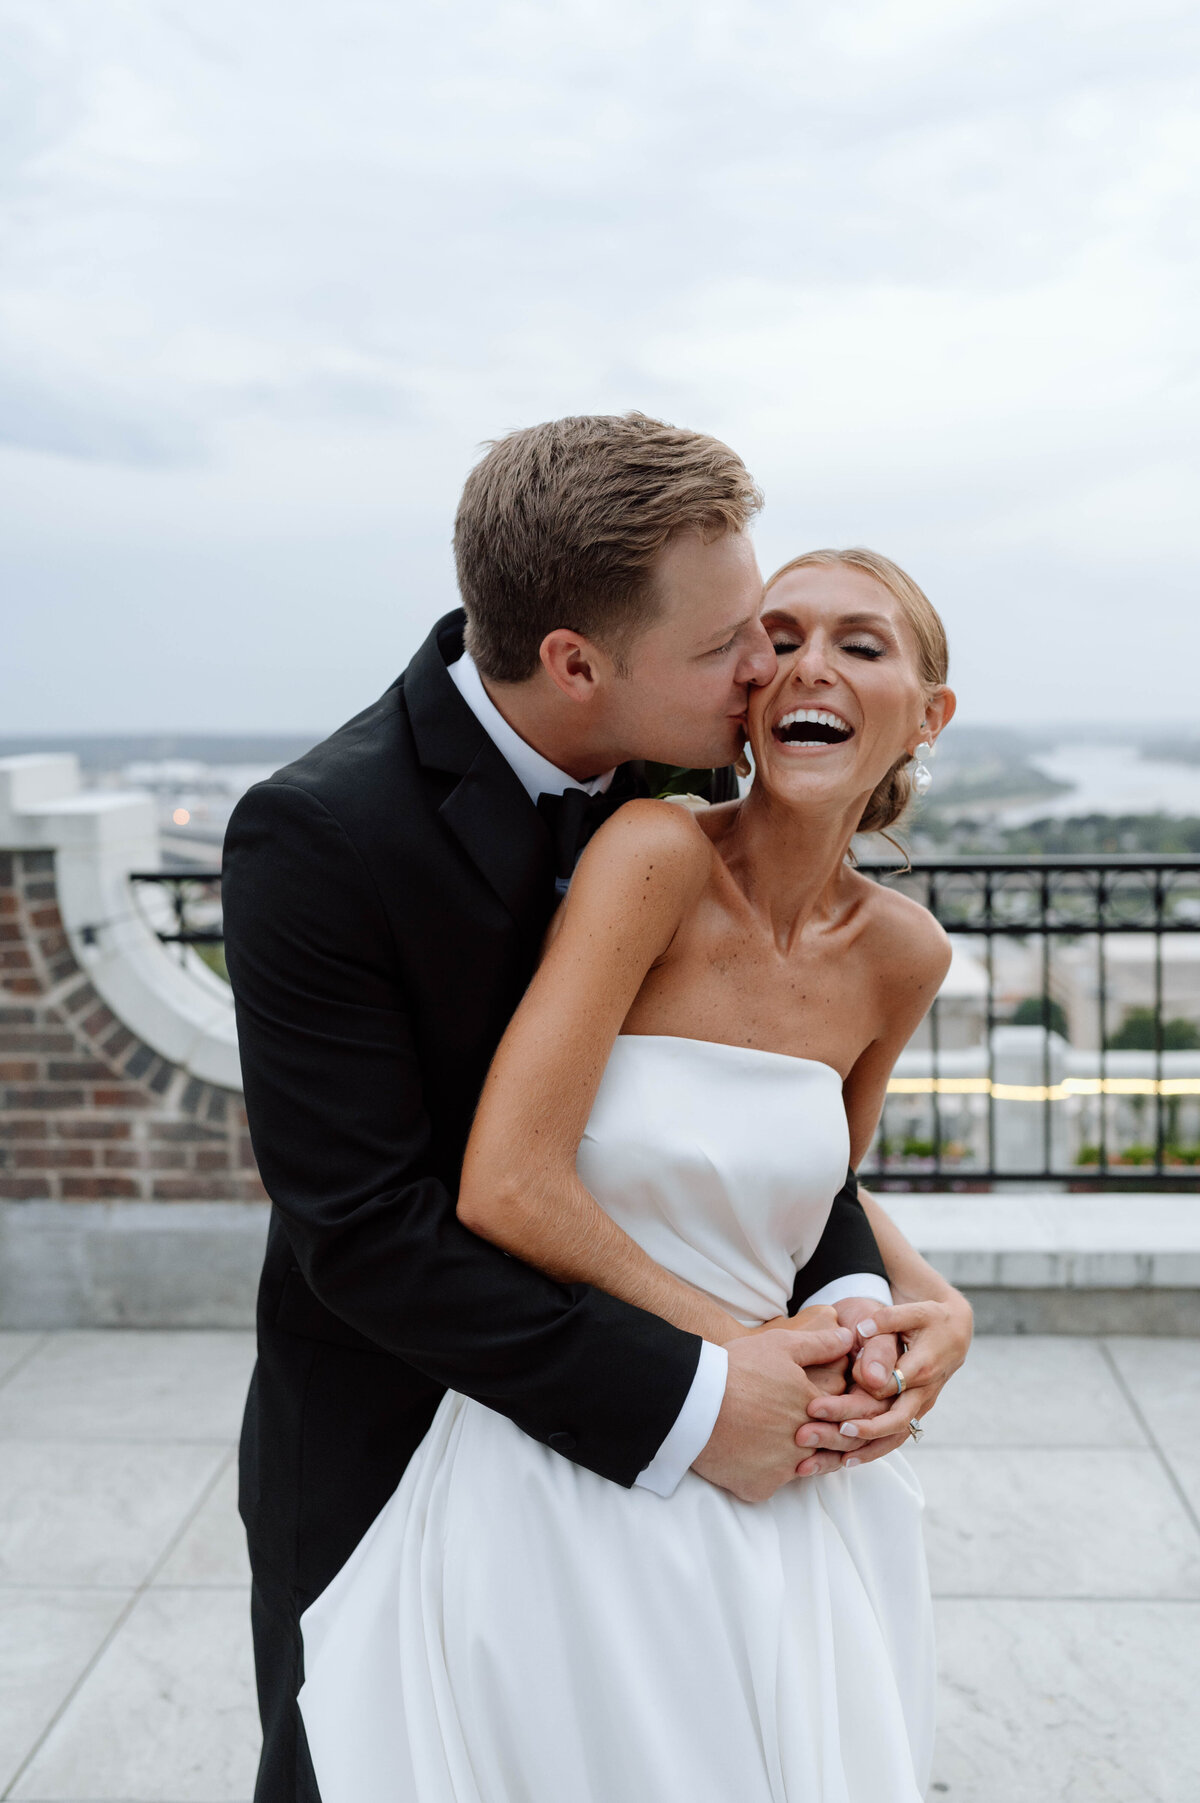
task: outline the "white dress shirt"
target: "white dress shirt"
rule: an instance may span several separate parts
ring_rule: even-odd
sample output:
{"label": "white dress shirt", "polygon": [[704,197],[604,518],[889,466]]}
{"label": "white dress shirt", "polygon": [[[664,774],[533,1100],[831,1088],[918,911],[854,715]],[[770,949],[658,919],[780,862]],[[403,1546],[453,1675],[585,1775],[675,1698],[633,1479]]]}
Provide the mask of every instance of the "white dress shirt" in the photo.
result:
{"label": "white dress shirt", "polygon": [[[722,1404],[727,1379],[728,1359],[725,1349],[703,1340],[696,1375],[678,1416],[652,1461],[640,1473],[635,1483],[665,1497],[671,1495],[712,1434]],[[583,783],[558,768],[524,740],[506,720],[488,694],[470,653],[466,651],[449,669],[449,674],[464,701],[520,780],[535,806],[541,793],[561,795],[569,788],[581,788],[590,794],[604,793],[611,785],[613,770]],[[867,1297],[890,1305],[891,1291],[882,1277],[864,1273],[838,1278],[807,1299],[805,1304],[831,1303],[846,1297]]]}

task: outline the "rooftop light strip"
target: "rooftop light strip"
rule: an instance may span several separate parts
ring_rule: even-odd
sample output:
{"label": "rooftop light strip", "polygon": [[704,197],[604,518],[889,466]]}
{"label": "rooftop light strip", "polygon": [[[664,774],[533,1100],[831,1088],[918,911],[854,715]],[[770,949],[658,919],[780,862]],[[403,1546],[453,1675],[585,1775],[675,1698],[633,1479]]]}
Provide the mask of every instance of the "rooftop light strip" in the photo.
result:
{"label": "rooftop light strip", "polygon": [[1051,1085],[1009,1084],[991,1081],[986,1077],[957,1078],[893,1077],[888,1084],[888,1095],[979,1095],[1005,1101],[1060,1101],[1079,1096],[1120,1095],[1200,1096],[1200,1078],[1168,1078],[1162,1079],[1127,1077],[1089,1078],[1073,1077]]}

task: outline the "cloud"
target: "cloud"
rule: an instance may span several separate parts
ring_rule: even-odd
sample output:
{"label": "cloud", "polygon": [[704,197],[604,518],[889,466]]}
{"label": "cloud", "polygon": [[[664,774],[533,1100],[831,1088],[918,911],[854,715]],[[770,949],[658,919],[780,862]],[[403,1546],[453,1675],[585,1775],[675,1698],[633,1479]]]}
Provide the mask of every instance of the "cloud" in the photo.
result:
{"label": "cloud", "polygon": [[[357,601],[330,575],[329,607],[365,651],[346,663],[346,694],[370,691],[381,629],[406,650],[451,591],[446,544],[458,486],[480,440],[533,418],[636,406],[723,433],[768,486],[764,548],[854,534],[911,554],[963,595],[1043,569],[1057,620],[1087,619],[1098,568],[1171,567],[1163,593],[1200,576],[1190,515],[1196,463],[1187,425],[1197,386],[1195,203],[1200,171],[1194,92],[1200,25],[1190,1],[857,0],[853,7],[800,7],[774,0],[487,0],[234,5],[96,8],[85,0],[10,0],[0,50],[11,94],[0,144],[0,189],[8,222],[0,319],[0,439],[16,448],[6,460],[10,536],[30,568],[69,491],[77,531],[124,572],[111,597],[114,719],[148,703],[129,689],[152,578],[204,548],[249,669],[270,666],[261,585],[270,560],[293,583],[296,563],[278,549],[289,532],[326,546],[309,569],[355,568]],[[978,710],[1011,707],[1005,660],[989,656],[986,622],[965,612],[958,628]],[[322,658],[302,634],[286,647],[290,680],[236,701],[249,712],[319,688]],[[1101,691],[1103,647],[1066,628],[1054,657],[1082,659],[1090,675],[1068,685],[1071,706]],[[1200,653],[1195,626],[1167,676],[1168,708],[1184,712],[1186,659]],[[75,577],[54,591],[64,618],[80,605]]]}
{"label": "cloud", "polygon": [[70,392],[0,369],[0,443],[28,451],[59,457],[149,467],[181,467],[198,461],[202,453],[199,435],[187,421],[174,421],[156,409],[145,408],[140,418],[126,396]]}

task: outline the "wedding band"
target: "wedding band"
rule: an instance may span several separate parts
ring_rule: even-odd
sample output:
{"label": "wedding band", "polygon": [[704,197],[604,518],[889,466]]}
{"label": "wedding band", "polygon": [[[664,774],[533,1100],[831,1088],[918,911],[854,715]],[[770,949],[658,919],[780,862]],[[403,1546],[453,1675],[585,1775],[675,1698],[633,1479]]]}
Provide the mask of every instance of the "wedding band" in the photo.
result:
{"label": "wedding band", "polygon": [[911,1418],[908,1425],[910,1437],[913,1439],[914,1443],[919,1442],[923,1435],[924,1430],[920,1426],[917,1418]]}
{"label": "wedding band", "polygon": [[903,1374],[897,1367],[893,1372],[893,1377],[896,1384],[896,1395],[902,1395],[906,1387],[906,1382]]}

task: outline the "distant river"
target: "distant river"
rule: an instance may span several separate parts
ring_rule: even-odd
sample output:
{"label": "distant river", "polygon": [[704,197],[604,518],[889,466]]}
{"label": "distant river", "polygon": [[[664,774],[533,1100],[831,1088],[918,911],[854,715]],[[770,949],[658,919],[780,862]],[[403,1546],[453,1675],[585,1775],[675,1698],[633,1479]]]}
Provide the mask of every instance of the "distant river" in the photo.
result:
{"label": "distant river", "polygon": [[1056,797],[999,810],[997,818],[1005,825],[1018,826],[1039,818],[1095,814],[1137,814],[1163,812],[1175,815],[1200,815],[1200,766],[1141,758],[1135,747],[1107,744],[1062,746],[1031,761],[1049,776],[1073,786]]}

